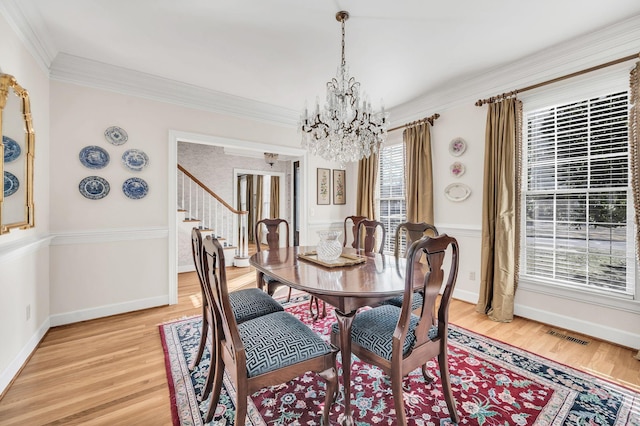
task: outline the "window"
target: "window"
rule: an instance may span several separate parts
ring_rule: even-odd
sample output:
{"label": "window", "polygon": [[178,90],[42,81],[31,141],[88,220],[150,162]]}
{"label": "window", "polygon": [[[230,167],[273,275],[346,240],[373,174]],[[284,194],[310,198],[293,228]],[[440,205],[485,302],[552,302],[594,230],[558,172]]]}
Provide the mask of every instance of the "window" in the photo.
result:
{"label": "window", "polygon": [[522,215],[524,224],[522,238],[521,277],[526,277],[555,286],[569,287],[621,296],[634,296],[635,284],[634,239],[631,219],[633,206],[629,185],[628,138],[628,92],[615,93],[525,113],[525,137],[526,145],[523,170]]}
{"label": "window", "polygon": [[396,229],[399,224],[406,221],[405,187],[404,176],[404,143],[394,145],[382,148],[379,157],[379,186],[380,190],[379,203],[380,220],[384,225],[387,236],[384,249],[385,253],[393,253],[394,249],[394,238]]}

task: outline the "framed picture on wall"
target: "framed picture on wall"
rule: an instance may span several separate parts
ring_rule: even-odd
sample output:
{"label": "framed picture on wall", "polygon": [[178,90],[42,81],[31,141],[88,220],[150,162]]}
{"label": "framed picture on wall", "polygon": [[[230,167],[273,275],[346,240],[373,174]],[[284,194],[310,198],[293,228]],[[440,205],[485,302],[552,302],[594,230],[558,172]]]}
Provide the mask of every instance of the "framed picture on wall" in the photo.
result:
{"label": "framed picture on wall", "polygon": [[330,177],[331,171],[330,169],[318,168],[317,171],[317,205],[328,205],[331,203],[330,186]]}
{"label": "framed picture on wall", "polygon": [[333,204],[340,205],[346,204],[345,174],[345,170],[337,170],[333,169]]}

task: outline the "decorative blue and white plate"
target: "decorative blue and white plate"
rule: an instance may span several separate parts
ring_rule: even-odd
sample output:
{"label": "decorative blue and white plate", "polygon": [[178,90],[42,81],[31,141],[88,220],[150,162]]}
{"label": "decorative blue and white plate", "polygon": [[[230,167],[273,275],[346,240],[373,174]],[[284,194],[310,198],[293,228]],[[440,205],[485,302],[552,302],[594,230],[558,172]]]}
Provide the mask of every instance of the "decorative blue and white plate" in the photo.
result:
{"label": "decorative blue and white plate", "polygon": [[21,149],[19,144],[15,140],[11,138],[6,136],[2,136],[2,140],[4,147],[4,162],[6,163],[11,162],[15,160],[19,157],[21,153]]}
{"label": "decorative blue and white plate", "polygon": [[148,165],[149,159],[146,153],[141,150],[135,149],[129,149],[123,153],[122,158],[123,164],[130,170],[135,171],[139,171]]}
{"label": "decorative blue and white plate", "polygon": [[7,171],[4,171],[4,196],[7,197],[12,195],[18,190],[19,186],[19,181],[17,177],[13,174]]}
{"label": "decorative blue and white plate", "polygon": [[128,198],[135,199],[140,199],[144,197],[148,194],[148,185],[146,181],[140,178],[133,177],[126,180],[123,184],[122,189],[124,193]]}
{"label": "decorative blue and white plate", "polygon": [[110,157],[106,150],[98,146],[86,146],[81,150],[79,154],[79,158],[82,164],[86,167],[92,169],[100,169],[105,167],[110,162]]}
{"label": "decorative blue and white plate", "polygon": [[96,200],[101,199],[107,196],[110,190],[110,186],[108,182],[104,178],[97,176],[89,176],[81,180],[79,186],[79,190],[82,195],[87,198],[92,200]]}
{"label": "decorative blue and white plate", "polygon": [[126,143],[128,139],[128,135],[125,130],[117,126],[111,126],[105,130],[104,134],[107,141],[112,144],[117,146]]}

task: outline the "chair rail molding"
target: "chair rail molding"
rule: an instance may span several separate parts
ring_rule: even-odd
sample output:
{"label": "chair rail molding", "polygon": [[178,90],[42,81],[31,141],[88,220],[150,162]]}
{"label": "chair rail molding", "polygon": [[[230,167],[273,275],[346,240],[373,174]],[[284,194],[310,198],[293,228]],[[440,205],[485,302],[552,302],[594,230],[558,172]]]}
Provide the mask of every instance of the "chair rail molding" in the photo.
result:
{"label": "chair rail molding", "polygon": [[36,251],[44,247],[48,247],[53,237],[49,235],[37,235],[32,237],[18,240],[0,246],[0,264],[25,255],[28,253]]}
{"label": "chair rail molding", "polygon": [[109,242],[113,242],[154,239],[161,239],[169,237],[169,229],[166,227],[150,227],[146,228],[125,228],[101,229],[78,231],[56,232],[51,232],[52,246],[62,245],[85,244],[97,244]]}

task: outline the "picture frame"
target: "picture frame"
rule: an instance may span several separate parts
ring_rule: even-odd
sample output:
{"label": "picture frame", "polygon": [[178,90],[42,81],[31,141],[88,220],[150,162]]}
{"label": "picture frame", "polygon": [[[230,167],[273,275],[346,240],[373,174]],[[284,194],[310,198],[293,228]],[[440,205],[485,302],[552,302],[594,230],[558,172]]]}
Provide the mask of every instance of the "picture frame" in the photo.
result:
{"label": "picture frame", "polygon": [[339,170],[333,169],[333,204],[338,205],[342,205],[346,204],[346,183],[345,185],[346,171],[344,170]]}
{"label": "picture frame", "polygon": [[331,169],[319,168],[317,170],[317,205],[329,205],[331,202],[331,191],[330,187]]}

